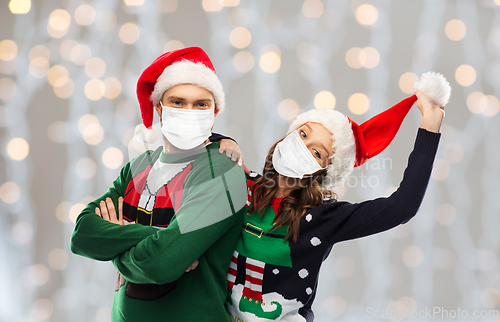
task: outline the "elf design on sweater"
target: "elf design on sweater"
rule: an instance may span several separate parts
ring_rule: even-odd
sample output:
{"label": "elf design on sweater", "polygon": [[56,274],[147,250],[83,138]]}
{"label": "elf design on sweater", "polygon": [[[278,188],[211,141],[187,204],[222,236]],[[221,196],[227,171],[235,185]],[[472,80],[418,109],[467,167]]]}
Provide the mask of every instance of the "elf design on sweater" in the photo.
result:
{"label": "elf design on sweater", "polygon": [[170,222],[175,212],[181,204],[183,188],[182,184],[192,168],[192,162],[183,162],[176,164],[167,164],[162,162],[158,159],[153,165],[149,165],[146,169],[134,177],[133,181],[129,182],[124,199],[124,208],[126,208],[124,219],[127,223],[139,223],[143,225],[154,226],[160,228],[166,228]]}
{"label": "elf design on sweater", "polygon": [[[181,203],[183,190],[183,184],[185,179],[192,169],[192,161],[177,163],[164,163],[158,158],[153,164],[149,165],[129,182],[124,197],[124,224],[141,224],[147,226],[151,226],[161,229],[165,229],[169,224]],[[170,292],[176,287],[176,281],[160,285],[156,284],[137,284],[129,282],[125,291],[126,295],[132,298],[139,299],[153,300]],[[117,281],[115,291],[124,285],[126,281],[118,271]]]}
{"label": "elf design on sweater", "polygon": [[[281,198],[275,198],[272,202],[271,207],[267,207],[262,215],[256,210],[254,214],[246,214],[240,236],[233,255],[227,277],[227,281],[230,292],[226,305],[234,321],[313,321],[314,317],[311,306],[315,296],[319,272],[322,262],[326,259],[335,243],[362,237],[385,231],[408,221],[416,214],[425,193],[439,141],[440,134],[419,129],[413,151],[410,155],[404,175],[399,187],[391,196],[357,203],[342,202],[326,198],[319,207],[309,210],[300,220],[299,242],[286,241],[282,238],[287,234],[287,227],[270,228],[280,219],[277,215]],[[251,189],[258,175],[253,173],[247,178],[249,187],[247,207],[251,196]]]}
{"label": "elf design on sweater", "polygon": [[[219,143],[214,142],[201,149],[180,154],[165,154],[162,146],[154,151],[148,151],[126,164],[108,192],[87,206],[78,217],[71,240],[71,248],[74,253],[97,260],[112,261],[119,273],[112,309],[112,321],[141,321],[148,320],[165,321],[231,321],[224,305],[227,295],[226,274],[240,231],[245,210],[247,187],[243,169],[219,152]],[[95,214],[94,210],[101,200],[110,197],[116,205],[119,196],[124,196],[123,214],[126,225],[117,225],[104,220]],[[198,267],[190,272],[184,272],[196,260],[200,261]]]}
{"label": "elf design on sweater", "polygon": [[[269,280],[264,285],[264,276],[275,280],[280,273],[292,269],[291,249],[288,241],[283,240],[287,232],[287,227],[280,227],[265,234],[277,221],[278,207],[283,198],[275,198],[261,216],[258,209],[255,214],[245,216],[242,234],[233,255],[227,277],[229,289],[231,290],[228,306],[230,313],[234,316],[249,314],[265,320],[274,320],[291,312],[296,312],[305,304],[296,298],[286,298],[279,292],[268,292]],[[252,173],[248,181],[249,189],[249,201],[251,196],[251,192],[256,174]]]}

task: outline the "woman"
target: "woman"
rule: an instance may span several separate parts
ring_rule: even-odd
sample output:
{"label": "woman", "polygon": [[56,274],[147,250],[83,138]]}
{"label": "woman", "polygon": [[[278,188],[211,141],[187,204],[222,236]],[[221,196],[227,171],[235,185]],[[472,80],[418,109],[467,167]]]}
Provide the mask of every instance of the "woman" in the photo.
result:
{"label": "woman", "polygon": [[262,176],[249,179],[249,199],[250,203],[241,236],[231,262],[228,277],[230,295],[227,306],[235,321],[312,321],[314,316],[311,309],[321,265],[335,243],[366,236],[387,230],[411,219],[416,213],[422,201],[430,175],[440,136],[439,132],[444,113],[427,95],[417,90],[417,105],[423,117],[412,154],[400,186],[391,196],[354,204],[324,197],[329,188],[339,185],[347,179],[354,166],[359,166],[369,158],[381,152],[391,141],[414,99],[410,98],[359,126],[350,121],[334,110],[314,110],[302,114],[291,124],[289,134],[272,146],[268,154]]}
{"label": "woman", "polygon": [[[227,278],[230,291],[227,306],[234,321],[312,321],[314,317],[311,308],[315,295],[319,271],[323,261],[329,254],[333,245],[338,242],[363,237],[387,230],[410,220],[416,213],[422,201],[430,175],[440,136],[439,132],[444,114],[443,106],[447,103],[449,96],[449,86],[443,77],[445,98],[438,98],[433,94],[433,100],[417,89],[416,94],[359,126],[335,110],[312,110],[298,116],[291,124],[289,134],[272,146],[268,154],[262,176],[251,173],[248,178],[249,188],[248,211],[245,217],[241,235],[231,262]],[[341,202],[332,197],[330,189],[343,183],[355,167],[381,152],[392,140],[404,118],[415,101],[422,114],[422,122],[402,181],[398,189],[389,197],[357,203]],[[428,93],[434,92],[427,87],[430,81],[418,87]],[[196,268],[196,262],[188,270]]]}

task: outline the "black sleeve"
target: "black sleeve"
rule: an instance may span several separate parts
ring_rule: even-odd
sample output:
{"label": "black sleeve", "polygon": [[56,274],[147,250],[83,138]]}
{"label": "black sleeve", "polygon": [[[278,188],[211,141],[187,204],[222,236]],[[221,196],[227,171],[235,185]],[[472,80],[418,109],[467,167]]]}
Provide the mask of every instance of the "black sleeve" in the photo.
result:
{"label": "black sleeve", "polygon": [[346,202],[335,202],[321,206],[320,229],[323,233],[325,238],[332,244],[340,241],[358,238],[381,232],[392,228],[400,224],[408,222],[417,212],[423,199],[429,180],[441,133],[435,133],[419,128],[415,142],[414,148],[408,159],[408,164],[398,189],[390,196],[353,204]]}
{"label": "black sleeve", "polygon": [[302,307],[298,311],[300,315],[304,318],[306,322],[313,322],[314,320],[314,313],[311,307],[312,302],[313,303],[316,293],[315,291],[315,293],[307,303]]}
{"label": "black sleeve", "polygon": [[236,143],[237,143],[235,139],[231,138],[232,137],[224,136],[224,135],[212,132],[212,134],[209,138],[210,142],[215,142],[224,139],[228,139],[232,140]]}

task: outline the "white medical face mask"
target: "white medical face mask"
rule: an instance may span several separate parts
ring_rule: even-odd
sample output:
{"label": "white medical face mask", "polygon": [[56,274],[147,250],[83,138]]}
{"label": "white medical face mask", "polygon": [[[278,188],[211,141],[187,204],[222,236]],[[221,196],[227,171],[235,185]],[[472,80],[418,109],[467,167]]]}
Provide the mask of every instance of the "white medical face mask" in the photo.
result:
{"label": "white medical face mask", "polygon": [[302,179],[304,175],[308,175],[320,170],[323,169],[314,158],[296,130],[289,134],[280,142],[276,146],[272,159],[273,165],[276,171],[283,176]]}
{"label": "white medical face mask", "polygon": [[165,106],[160,102],[163,109],[162,112],[162,127],[161,129],[163,134],[171,144],[180,149],[187,150],[194,148],[202,144],[211,134],[211,129],[214,123],[214,108],[203,110],[190,110]]}

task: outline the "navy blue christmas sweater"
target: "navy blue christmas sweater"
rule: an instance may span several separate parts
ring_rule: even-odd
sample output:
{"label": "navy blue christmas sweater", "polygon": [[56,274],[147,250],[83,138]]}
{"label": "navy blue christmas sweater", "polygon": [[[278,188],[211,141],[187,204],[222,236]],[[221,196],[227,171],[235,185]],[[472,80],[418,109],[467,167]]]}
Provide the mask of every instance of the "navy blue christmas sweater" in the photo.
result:
{"label": "navy blue christmas sweater", "polygon": [[[272,229],[281,199],[276,197],[262,215],[257,209],[253,214],[246,214],[239,241],[232,258],[227,278],[230,292],[228,297],[227,306],[234,321],[313,321],[314,317],[311,306],[315,296],[319,272],[322,262],[326,259],[335,243],[363,237],[382,232],[407,222],[417,213],[424,196],[427,187],[439,141],[441,135],[420,128],[402,180],[397,190],[388,197],[379,198],[358,203],[352,203],[325,198],[322,205],[307,212],[300,221],[299,239],[297,243],[283,240],[287,233],[287,227]],[[247,177],[249,186],[248,207],[251,194],[251,188],[258,176],[255,172]]]}

